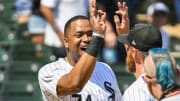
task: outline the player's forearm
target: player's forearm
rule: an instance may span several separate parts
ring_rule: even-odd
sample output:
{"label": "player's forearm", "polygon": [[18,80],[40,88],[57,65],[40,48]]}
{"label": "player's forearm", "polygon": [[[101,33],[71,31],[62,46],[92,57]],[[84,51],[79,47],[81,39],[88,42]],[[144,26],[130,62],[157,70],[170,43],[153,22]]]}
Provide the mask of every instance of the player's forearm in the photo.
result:
{"label": "player's forearm", "polygon": [[90,55],[86,53],[84,53],[77,64],[75,66],[74,70],[72,70],[72,76],[76,76],[74,77],[75,81],[74,79],[75,84],[77,84],[79,86],[83,87],[85,84],[89,79],[95,67],[96,61],[96,57]]}
{"label": "player's forearm", "polygon": [[51,26],[55,26],[56,24],[55,20],[53,19],[55,19],[54,16],[52,9],[45,6],[41,5],[40,10],[42,12],[46,19],[51,25]]}
{"label": "player's forearm", "polygon": [[60,96],[64,95],[77,93],[81,91],[84,86],[87,82],[91,75],[94,69],[96,61],[96,57],[92,56],[88,55],[90,54],[84,53],[81,57],[79,61],[73,68],[71,72],[65,75],[60,79],[58,84],[60,84],[57,87],[57,94]]}
{"label": "player's forearm", "polygon": [[57,88],[58,95],[65,95],[63,94],[68,93],[70,94],[79,92],[82,89],[89,79],[95,67],[96,59],[100,46],[101,46],[104,39],[102,37],[95,34],[92,38],[92,39],[88,47],[85,52],[78,61],[73,68],[71,72],[66,75],[62,76],[58,83]]}
{"label": "player's forearm", "polygon": [[59,28],[56,23],[54,15],[52,9],[45,6],[41,5],[40,9],[43,14],[49,23],[52,27],[54,31],[58,34],[59,38],[61,41],[62,42],[63,42],[64,36],[63,37],[64,34],[63,33]]}

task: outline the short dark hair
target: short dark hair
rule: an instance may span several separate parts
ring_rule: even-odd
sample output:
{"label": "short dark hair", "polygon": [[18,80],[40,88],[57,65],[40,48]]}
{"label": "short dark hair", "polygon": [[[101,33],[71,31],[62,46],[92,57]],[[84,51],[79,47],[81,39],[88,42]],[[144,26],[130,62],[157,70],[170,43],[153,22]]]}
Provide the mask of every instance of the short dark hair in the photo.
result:
{"label": "short dark hair", "polygon": [[70,28],[71,23],[75,21],[80,19],[89,20],[89,18],[85,16],[79,15],[72,17],[71,19],[66,22],[64,29],[64,36],[67,37],[68,35],[68,31]]}

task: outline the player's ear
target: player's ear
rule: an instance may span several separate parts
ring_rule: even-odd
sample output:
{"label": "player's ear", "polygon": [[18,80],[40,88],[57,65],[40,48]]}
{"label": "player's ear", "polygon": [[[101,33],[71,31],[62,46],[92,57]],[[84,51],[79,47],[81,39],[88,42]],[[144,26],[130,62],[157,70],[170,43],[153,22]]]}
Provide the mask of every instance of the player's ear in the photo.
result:
{"label": "player's ear", "polygon": [[68,40],[65,36],[64,39],[64,47],[67,49],[69,47],[68,42]]}

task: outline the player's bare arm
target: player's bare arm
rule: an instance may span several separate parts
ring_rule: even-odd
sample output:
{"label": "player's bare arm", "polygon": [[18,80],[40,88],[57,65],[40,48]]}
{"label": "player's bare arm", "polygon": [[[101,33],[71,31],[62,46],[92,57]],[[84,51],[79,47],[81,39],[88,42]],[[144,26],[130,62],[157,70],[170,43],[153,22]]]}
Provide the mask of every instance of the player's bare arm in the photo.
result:
{"label": "player's bare arm", "polygon": [[[120,2],[117,3],[118,9],[115,13],[118,14],[114,16],[114,19],[116,26],[117,33],[120,35],[121,34],[128,34],[129,32],[130,27],[129,23],[128,12],[128,8],[125,2],[120,3]],[[122,17],[121,23],[119,17],[118,16],[118,15]]]}
{"label": "player's bare arm", "polygon": [[55,16],[54,18],[53,10],[52,9],[47,7],[43,5],[41,5],[40,9],[43,14],[47,20],[51,25],[53,29],[58,35],[59,38],[63,45],[63,40],[64,38],[63,33],[58,27],[55,21]]}
{"label": "player's bare arm", "polygon": [[[80,92],[89,79],[94,69],[96,62],[96,54],[93,54],[95,53],[91,51],[92,47],[90,49],[90,46],[92,46],[91,43],[93,41],[93,37],[92,40],[89,45],[85,52],[80,58],[77,63],[73,66],[73,68],[71,72],[61,77],[62,78],[58,81],[57,88],[57,94],[60,96],[66,95],[73,94]],[[91,23],[93,31],[97,34],[97,32],[100,36],[104,35],[105,29],[105,20],[106,14],[102,11],[97,11],[95,8],[95,0],[91,0],[90,7]],[[69,59],[72,57],[68,57]],[[99,17],[96,16],[99,15]]]}

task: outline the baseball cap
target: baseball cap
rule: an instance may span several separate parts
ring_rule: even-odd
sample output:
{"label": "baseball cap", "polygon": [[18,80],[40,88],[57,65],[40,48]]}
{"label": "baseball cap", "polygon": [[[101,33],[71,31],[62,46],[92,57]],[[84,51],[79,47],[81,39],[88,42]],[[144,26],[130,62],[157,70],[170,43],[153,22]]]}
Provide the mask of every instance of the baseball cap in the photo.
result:
{"label": "baseball cap", "polygon": [[152,4],[148,7],[147,12],[147,14],[150,15],[154,15],[156,13],[161,12],[165,14],[168,14],[169,12],[169,8],[163,3],[161,2],[157,2]]}
{"label": "baseball cap", "polygon": [[170,55],[168,50],[167,49],[159,48],[153,48],[149,50],[149,54],[145,59],[144,66],[145,74],[153,79],[154,77],[161,86],[163,90],[163,91],[167,92],[168,90],[172,89],[177,86],[179,87],[180,85],[180,67],[177,66],[173,57]]}
{"label": "baseball cap", "polygon": [[127,44],[134,47],[135,48],[140,50],[141,51],[147,51],[152,48],[161,48],[162,46],[162,39],[161,34],[159,30],[153,26],[149,24],[135,24],[135,25],[131,30],[129,34],[123,34],[118,36],[118,41],[121,43]]}

